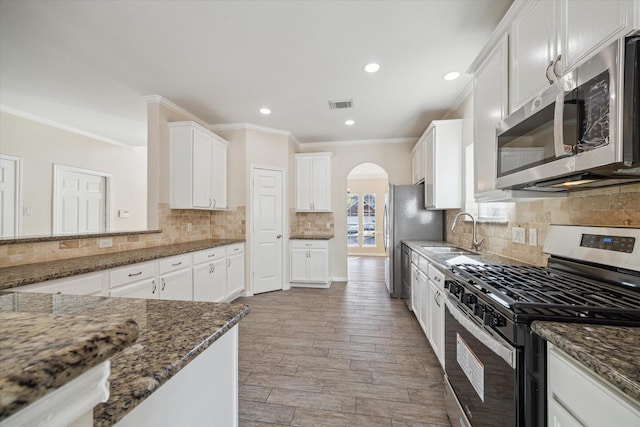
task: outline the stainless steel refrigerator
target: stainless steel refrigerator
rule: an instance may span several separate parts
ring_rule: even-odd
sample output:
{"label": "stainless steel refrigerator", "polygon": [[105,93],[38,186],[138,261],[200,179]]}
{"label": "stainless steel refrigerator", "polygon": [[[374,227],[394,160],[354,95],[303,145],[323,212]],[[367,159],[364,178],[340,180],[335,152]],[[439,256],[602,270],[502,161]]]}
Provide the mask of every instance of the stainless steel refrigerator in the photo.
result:
{"label": "stainless steel refrigerator", "polygon": [[385,198],[384,223],[383,230],[386,256],[385,265],[385,281],[391,297],[400,298],[408,298],[410,290],[403,290],[402,281],[402,255],[401,240],[421,240],[442,241],[444,234],[444,211],[438,210],[425,210],[424,205],[424,185],[389,185],[389,191]]}

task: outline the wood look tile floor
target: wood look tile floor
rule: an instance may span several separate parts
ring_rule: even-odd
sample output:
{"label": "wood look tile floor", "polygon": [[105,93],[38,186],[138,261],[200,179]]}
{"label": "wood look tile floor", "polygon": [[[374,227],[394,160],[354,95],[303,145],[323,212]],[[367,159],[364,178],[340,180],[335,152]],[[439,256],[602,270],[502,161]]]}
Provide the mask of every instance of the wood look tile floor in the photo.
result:
{"label": "wood look tile floor", "polygon": [[395,427],[450,426],[444,407],[443,372],[416,319],[408,310],[403,300],[389,298],[384,282],[384,257],[349,257],[349,282],[334,282],[329,289],[294,288],[288,291],[278,291],[236,300],[252,306],[251,313],[239,323],[239,426],[391,426]]}

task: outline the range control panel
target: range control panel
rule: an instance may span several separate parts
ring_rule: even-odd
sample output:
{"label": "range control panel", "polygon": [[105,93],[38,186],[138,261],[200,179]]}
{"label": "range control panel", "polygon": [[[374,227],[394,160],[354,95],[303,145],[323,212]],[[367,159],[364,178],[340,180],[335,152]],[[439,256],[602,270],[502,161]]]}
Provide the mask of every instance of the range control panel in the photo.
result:
{"label": "range control panel", "polygon": [[591,234],[582,234],[580,246],[584,247],[601,249],[605,250],[628,253],[632,253],[634,249],[636,238],[634,237],[611,236]]}

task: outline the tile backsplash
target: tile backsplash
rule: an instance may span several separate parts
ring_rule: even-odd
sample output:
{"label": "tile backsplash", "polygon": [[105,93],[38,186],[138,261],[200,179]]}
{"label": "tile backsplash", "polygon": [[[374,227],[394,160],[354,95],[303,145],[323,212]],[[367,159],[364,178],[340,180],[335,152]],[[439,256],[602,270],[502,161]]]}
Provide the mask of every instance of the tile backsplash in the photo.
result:
{"label": "tile backsplash", "polygon": [[333,212],[296,212],[295,209],[290,209],[290,232],[292,236],[334,236],[334,216]]}
{"label": "tile backsplash", "polygon": [[[536,265],[546,265],[547,256],[543,252],[544,241],[550,224],[611,226],[622,227],[640,227],[640,183],[620,186],[569,193],[567,197],[515,203],[508,213],[508,223],[503,224],[491,223],[478,223],[477,228],[477,239],[485,238],[480,250]],[[461,210],[448,210],[446,215],[447,223],[447,242],[466,248],[471,248],[472,232],[471,221],[459,222],[454,232],[450,231],[453,218]],[[525,244],[512,243],[512,227],[522,227],[526,229]],[[537,243],[534,247],[529,244],[529,232],[532,228],[537,230]]]}
{"label": "tile backsplash", "polygon": [[245,239],[246,208],[242,206],[223,211],[185,210],[170,209],[168,204],[158,204],[160,233],[130,234],[110,237],[112,241],[112,246],[108,248],[98,248],[99,238],[89,238],[0,245],[0,266],[8,266],[101,254],[192,241],[214,238]]}

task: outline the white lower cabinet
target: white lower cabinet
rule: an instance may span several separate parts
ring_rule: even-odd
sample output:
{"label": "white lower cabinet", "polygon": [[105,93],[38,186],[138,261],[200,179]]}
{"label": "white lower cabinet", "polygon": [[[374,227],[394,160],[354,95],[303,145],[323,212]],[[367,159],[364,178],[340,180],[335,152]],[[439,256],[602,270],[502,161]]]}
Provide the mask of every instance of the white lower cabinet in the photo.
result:
{"label": "white lower cabinet", "polygon": [[97,295],[117,297],[217,302],[233,300],[244,291],[244,243],[237,243],[161,259],[153,261],[143,262],[92,273],[74,276],[68,278],[11,288],[11,291],[22,292],[54,293],[76,295]]}
{"label": "white lower cabinet", "polygon": [[634,427],[640,425],[640,405],[625,397],[622,392],[593,373],[583,365],[553,345],[548,343],[547,350],[547,385],[548,407],[548,427],[605,427],[609,426],[626,427]]}
{"label": "white lower cabinet", "polygon": [[328,287],[331,282],[329,275],[329,242],[326,240],[290,240],[290,254],[291,265],[290,269],[292,286]]}

